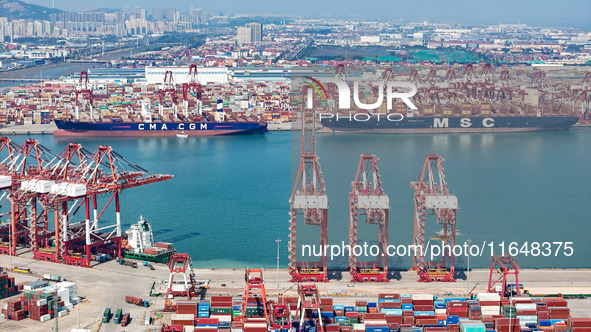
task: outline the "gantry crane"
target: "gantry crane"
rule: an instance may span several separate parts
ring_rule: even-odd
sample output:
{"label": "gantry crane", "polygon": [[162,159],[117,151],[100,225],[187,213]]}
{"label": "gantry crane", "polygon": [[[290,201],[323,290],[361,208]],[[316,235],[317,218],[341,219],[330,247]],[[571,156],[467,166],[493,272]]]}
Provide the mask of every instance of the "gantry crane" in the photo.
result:
{"label": "gantry crane", "polygon": [[[119,198],[120,192],[125,189],[170,179],[173,175],[161,174],[152,174],[113,151],[111,147],[101,146],[93,153],[84,149],[78,144],[72,143],[57,156],[34,140],[28,140],[21,146],[16,148],[6,139],[2,139],[2,151],[8,151],[9,155],[0,163],[0,180],[8,180],[9,185],[3,187],[2,203],[7,196],[11,204],[9,239],[12,243],[10,250],[2,250],[2,252],[15,254],[17,244],[21,243],[32,248],[34,258],[90,267],[91,255],[99,253],[107,253],[113,256],[121,256],[121,224]],[[115,224],[98,226],[100,218],[113,200],[115,204]],[[98,195],[107,195],[111,197],[103,208],[98,212]],[[84,220],[79,221],[72,220],[81,208],[84,212]],[[54,214],[55,220],[53,231],[49,227],[49,215]],[[93,218],[90,213],[92,200]],[[7,234],[1,231],[3,239]],[[3,242],[0,248],[5,247]]]}
{"label": "gantry crane", "polygon": [[170,311],[174,308],[169,300],[171,297],[184,296],[189,300],[196,295],[194,272],[192,268],[192,264],[190,256],[188,253],[179,253],[173,252],[170,258],[168,266],[170,271],[169,277],[164,311]]}
{"label": "gantry crane", "polygon": [[196,64],[191,64],[189,67],[188,77],[187,82],[182,84],[183,102],[183,116],[185,117],[189,116],[188,106],[189,102],[189,97],[192,90],[196,94],[196,115],[202,115],[202,103],[201,99],[204,92],[204,90],[198,79],[198,69]]}
{"label": "gantry crane", "polygon": [[[437,235],[442,245],[454,247],[456,234],[456,212],[458,208],[458,201],[456,196],[449,193],[442,166],[443,158],[438,155],[432,154],[426,156],[422,170],[417,181],[411,182],[411,186],[414,190],[414,230],[413,243],[415,247],[423,248],[420,250],[415,250],[413,260],[413,268],[419,275],[419,281],[427,282],[434,281],[444,281],[451,282],[455,281],[454,277],[455,267],[454,269],[455,258],[451,250],[442,250],[441,261],[425,262],[425,238],[426,218],[428,214],[435,216],[437,225],[441,226],[441,230]],[[447,264],[449,259],[449,267]]]}
{"label": "gantry crane", "polygon": [[322,249],[327,243],[327,225],[328,203],[323,176],[315,149],[316,114],[314,107],[314,90],[309,86],[304,86],[301,95],[309,100],[302,100],[301,121],[302,125],[301,138],[301,157],[295,182],[290,199],[290,209],[289,264],[289,271],[294,282],[309,281],[328,281],[327,274],[327,259],[325,251],[321,253],[320,261],[315,262],[303,261],[298,262],[297,257],[296,226],[299,214],[303,216],[305,225],[314,225],[320,227],[320,244]]}
{"label": "gantry crane", "polygon": [[[512,255],[506,254],[502,256],[493,255],[491,258],[491,265],[488,286],[488,293],[498,293],[504,297],[520,297],[522,289],[519,283],[519,265]],[[507,283],[508,279],[512,274],[515,279],[515,284],[513,285]],[[499,291],[495,285],[500,284],[500,289]],[[496,278],[494,276],[495,272],[500,275]]]}
{"label": "gantry crane", "polygon": [[268,306],[264,281],[263,269],[253,269],[245,268],[245,281],[246,283],[243,298],[243,304],[241,316],[241,320],[245,322],[246,316],[246,312],[250,303],[255,303],[256,307],[263,307],[263,316],[268,325],[269,323],[269,317]]}
{"label": "gantry crane", "polygon": [[321,301],[319,291],[316,285],[311,284],[311,285],[298,284],[298,301],[295,318],[300,320],[300,328],[303,329],[304,323],[307,318],[312,318],[316,314],[318,318],[318,325],[316,330],[320,332],[324,332],[324,325],[321,313]]}
{"label": "gantry crane", "polygon": [[182,84],[183,90],[183,96],[184,100],[188,100],[189,95],[191,91],[195,92],[197,99],[201,99],[202,93],[204,92],[203,88],[198,79],[198,70],[196,64],[191,64],[189,67],[188,78],[188,82]]}
{"label": "gantry crane", "polygon": [[270,306],[270,313],[271,317],[270,326],[273,330],[282,329],[290,329],[292,325],[291,312],[290,314],[289,306],[284,304],[280,304],[272,303]]}
{"label": "gantry crane", "polygon": [[358,233],[358,220],[363,217],[366,223],[372,225],[378,225],[378,244],[379,250],[377,262],[359,262],[357,257],[353,252],[349,257],[349,270],[354,282],[376,281],[380,282],[387,281],[388,269],[386,250],[388,245],[388,218],[390,206],[389,196],[384,193],[380,179],[377,164],[378,159],[375,155],[367,154],[361,155],[355,179],[352,183],[352,190],[349,196],[350,209],[349,230],[349,245],[351,249],[357,247]]}
{"label": "gantry crane", "polygon": [[177,116],[177,104],[178,100],[177,95],[176,86],[174,82],[173,75],[172,71],[168,70],[165,72],[163,84],[162,89],[160,89],[158,93],[159,103],[159,113],[161,117],[164,117],[164,112],[163,105],[166,94],[171,97],[173,103],[172,108],[174,116]]}
{"label": "gantry crane", "polygon": [[[84,98],[89,102],[89,115],[91,120],[93,120],[93,93],[92,88],[90,84],[88,76],[88,72],[84,71],[80,72],[79,80],[75,86],[74,90],[75,94],[75,116],[76,120],[79,120],[79,101],[82,101],[79,97],[80,95]],[[85,108],[85,104],[82,104],[83,108]]]}

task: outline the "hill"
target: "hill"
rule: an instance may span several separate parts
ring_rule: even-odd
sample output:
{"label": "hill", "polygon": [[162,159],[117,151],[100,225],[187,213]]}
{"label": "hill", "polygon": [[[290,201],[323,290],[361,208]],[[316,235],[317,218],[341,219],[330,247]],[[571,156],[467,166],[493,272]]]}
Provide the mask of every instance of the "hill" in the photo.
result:
{"label": "hill", "polygon": [[50,20],[50,13],[59,13],[64,11],[58,9],[54,9],[42,6],[30,4],[17,0],[0,0],[0,17],[7,17],[9,21],[19,19]]}

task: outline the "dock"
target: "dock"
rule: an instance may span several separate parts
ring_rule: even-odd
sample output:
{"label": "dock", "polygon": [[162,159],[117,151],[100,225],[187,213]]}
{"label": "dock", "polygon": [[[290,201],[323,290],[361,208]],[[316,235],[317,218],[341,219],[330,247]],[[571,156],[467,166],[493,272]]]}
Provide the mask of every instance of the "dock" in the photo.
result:
{"label": "dock", "polygon": [[54,122],[47,124],[40,124],[8,126],[0,128],[0,135],[4,136],[9,135],[52,135],[54,130],[58,130]]}
{"label": "dock", "polygon": [[[77,327],[76,310],[80,315],[80,327],[95,330],[99,325],[100,316],[107,306],[114,310],[120,308],[131,314],[132,320],[126,331],[146,331],[146,328],[159,328],[162,322],[170,320],[170,314],[166,314],[149,326],[142,325],[144,312],[151,313],[155,318],[164,305],[164,297],[148,297],[151,285],[155,282],[157,290],[165,287],[169,274],[168,266],[161,264],[154,264],[154,272],[141,265],[136,269],[117,264],[114,260],[99,264],[95,263],[92,269],[34,260],[29,253],[24,253],[18,257],[11,258],[13,266],[25,266],[30,268],[32,272],[59,275],[77,283],[78,294],[86,299],[67,316],[59,319],[60,328],[67,330]],[[466,294],[468,284],[465,279],[452,283],[417,283],[416,271],[397,271],[389,283],[351,283],[349,272],[329,271],[330,282],[318,284],[321,296],[328,296],[336,290],[340,291],[334,301],[339,304],[352,305],[357,300],[375,300],[378,293],[391,291],[399,293],[420,294],[442,294],[446,291],[461,297]],[[588,269],[522,269],[520,275],[520,280],[532,294],[591,294],[591,275]],[[218,295],[229,295],[235,297],[241,297],[244,290],[244,268],[236,269],[194,269],[197,279],[211,280],[210,289],[202,290],[199,297],[203,299]],[[21,321],[0,320],[0,330],[29,331],[46,331],[54,324],[53,320],[43,323],[28,318]],[[568,303],[573,317],[591,317],[591,299],[569,299]],[[470,289],[475,286],[474,293],[485,292],[488,278],[488,269],[473,269],[470,274]],[[286,269],[280,269],[278,277],[279,294],[285,292],[285,296],[297,296],[296,291],[290,281],[291,277]],[[265,282],[269,299],[277,298],[277,277],[275,268],[265,270]],[[150,308],[144,308],[125,303],[124,299],[127,294],[154,302]],[[9,272],[19,282],[36,280],[35,276]],[[9,267],[9,256],[0,255],[0,266],[4,268]],[[100,327],[99,331],[111,331],[114,327],[113,322]],[[6,303],[9,299],[2,299],[0,304]]]}

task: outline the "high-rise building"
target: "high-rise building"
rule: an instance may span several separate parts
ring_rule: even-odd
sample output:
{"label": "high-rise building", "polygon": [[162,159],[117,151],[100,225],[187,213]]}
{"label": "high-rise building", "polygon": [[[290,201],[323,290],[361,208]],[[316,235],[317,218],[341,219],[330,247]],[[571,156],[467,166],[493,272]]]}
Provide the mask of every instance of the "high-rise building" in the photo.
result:
{"label": "high-rise building", "polygon": [[244,44],[248,44],[252,43],[252,29],[248,27],[238,27],[237,30],[237,42],[239,45]]}
{"label": "high-rise building", "polygon": [[251,28],[251,42],[258,42],[262,41],[262,31],[263,27],[262,24],[258,23],[249,23],[245,25],[246,27]]}

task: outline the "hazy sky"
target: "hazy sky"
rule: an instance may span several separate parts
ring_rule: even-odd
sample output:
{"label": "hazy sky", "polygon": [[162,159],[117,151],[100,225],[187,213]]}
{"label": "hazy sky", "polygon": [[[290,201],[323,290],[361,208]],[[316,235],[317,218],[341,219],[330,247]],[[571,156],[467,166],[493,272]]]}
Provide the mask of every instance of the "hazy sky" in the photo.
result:
{"label": "hazy sky", "polygon": [[549,26],[571,26],[591,30],[591,0],[416,0],[399,1],[395,0],[302,0],[294,1],[274,0],[227,0],[207,1],[175,0],[171,1],[149,0],[27,0],[31,3],[39,4],[51,7],[54,1],[57,8],[68,10],[80,10],[104,7],[113,8],[120,8],[124,6],[138,6],[148,9],[155,7],[174,7],[179,9],[202,8],[212,13],[239,14],[301,15],[305,17],[345,17],[365,19],[418,20],[450,21],[469,24],[480,23],[522,23]]}

